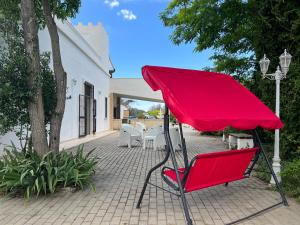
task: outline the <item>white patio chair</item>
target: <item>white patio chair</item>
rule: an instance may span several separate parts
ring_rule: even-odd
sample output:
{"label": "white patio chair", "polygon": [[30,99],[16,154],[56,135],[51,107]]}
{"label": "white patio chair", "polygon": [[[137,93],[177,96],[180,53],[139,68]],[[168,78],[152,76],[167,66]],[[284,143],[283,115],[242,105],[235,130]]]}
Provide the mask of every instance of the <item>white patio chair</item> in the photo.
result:
{"label": "white patio chair", "polygon": [[[153,142],[153,146],[155,141],[155,140],[157,136],[163,132],[162,126],[160,125],[156,126],[150,128],[145,132],[143,140],[143,149],[146,149],[146,145],[149,141]],[[158,145],[160,143],[156,143],[158,147]]]}
{"label": "white patio chair", "polygon": [[135,128],[141,135],[141,136],[143,140],[145,134],[146,128],[145,124],[141,123],[142,122],[137,122],[135,126]]}
{"label": "white patio chair", "polygon": [[119,138],[118,146],[128,146],[128,148],[131,148],[132,144],[137,142],[140,143],[142,139],[141,135],[132,125],[128,124],[122,124],[120,129]]}
{"label": "white patio chair", "polygon": [[153,146],[154,150],[160,149],[164,149],[166,144],[165,139],[164,133],[162,130],[155,138],[153,141]]}
{"label": "white patio chair", "polygon": [[182,150],[181,145],[181,140],[179,130],[178,128],[170,128],[169,133],[170,131],[170,136],[172,143],[173,149],[176,150]]}

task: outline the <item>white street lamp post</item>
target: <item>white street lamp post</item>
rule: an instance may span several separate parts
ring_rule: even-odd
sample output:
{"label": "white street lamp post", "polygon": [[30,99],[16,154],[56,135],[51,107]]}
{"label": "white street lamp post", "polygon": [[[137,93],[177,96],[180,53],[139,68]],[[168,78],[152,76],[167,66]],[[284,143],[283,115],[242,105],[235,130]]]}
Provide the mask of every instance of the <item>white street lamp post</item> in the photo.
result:
{"label": "white street lamp post", "polygon": [[[270,61],[264,54],[264,58],[262,58],[259,62],[263,78],[267,78],[271,80],[275,80],[276,82],[276,114],[279,118],[280,114],[280,81],[285,78],[288,71],[292,56],[285,50],[283,54],[279,57],[280,63],[280,68],[278,65],[276,72],[272,74],[267,74],[268,69],[270,62]],[[281,169],[280,161],[279,140],[279,129],[275,130],[274,152],[273,162],[272,166],[275,173],[279,181],[281,181],[280,173]],[[276,184],[272,176],[270,183],[272,184]]]}

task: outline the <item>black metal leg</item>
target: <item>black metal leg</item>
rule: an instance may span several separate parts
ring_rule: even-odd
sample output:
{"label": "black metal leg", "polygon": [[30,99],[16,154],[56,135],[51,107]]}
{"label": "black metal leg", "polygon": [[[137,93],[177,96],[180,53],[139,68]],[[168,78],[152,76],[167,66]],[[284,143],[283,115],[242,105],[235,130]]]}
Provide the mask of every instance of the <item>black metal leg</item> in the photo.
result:
{"label": "black metal leg", "polygon": [[167,147],[167,152],[165,157],[163,161],[159,163],[155,166],[152,168],[151,169],[148,173],[144,183],[142,191],[137,204],[136,208],[140,208],[140,205],[142,201],[144,195],[147,187],[147,185],[149,182],[152,172],[159,168],[160,167],[167,162],[168,159],[170,155],[170,150],[167,145],[166,149]]}
{"label": "black metal leg", "polygon": [[254,167],[256,164],[260,156],[260,152],[258,152],[255,156],[251,165],[247,170],[245,173],[246,176],[250,176],[251,172],[253,171]]}
{"label": "black metal leg", "polygon": [[[171,154],[171,156],[178,183],[179,190],[185,216],[187,224],[192,225],[192,221],[190,217],[186,199],[185,195],[181,181],[178,170],[178,166],[176,160],[175,153],[172,144],[169,132],[169,118],[168,109],[165,105],[164,126],[164,132],[166,143],[166,148],[167,152],[165,157],[163,161],[159,163],[151,169],[148,173],[145,181],[143,187],[142,191],[137,204],[136,208],[140,208],[141,203],[151,176],[152,172],[153,172],[167,162],[168,159]],[[183,147],[186,154],[186,148],[185,144],[184,139],[182,139]],[[189,163],[186,160],[187,160],[187,156],[186,155],[185,163]],[[181,133],[182,135],[182,131],[181,129]]]}
{"label": "black metal leg", "polygon": [[[141,203],[144,195],[152,173],[154,171],[163,165],[167,162],[170,155],[170,149],[168,145],[166,145],[166,155],[162,162],[159,163],[152,168],[150,170],[148,173],[144,183],[142,191],[137,204],[136,208],[140,208]],[[168,110],[166,106],[165,110],[164,119],[164,130],[168,130],[169,128],[169,121]]]}
{"label": "black metal leg", "polygon": [[166,131],[165,134],[166,141],[168,146],[169,146],[171,157],[173,164],[173,165],[175,172],[177,181],[180,194],[181,199],[183,206],[184,213],[185,215],[186,221],[188,225],[192,225],[192,221],[190,217],[188,208],[187,203],[185,196],[185,194],[182,185],[180,177],[178,170],[178,166],[176,160],[174,149],[173,150],[171,139],[168,131]]}
{"label": "black metal leg", "polygon": [[262,146],[262,144],[257,131],[255,129],[254,135],[255,133],[255,140],[257,144],[260,148],[263,156],[265,160],[273,178],[275,182],[276,186],[277,189],[281,196],[283,204],[286,206],[288,206],[288,203],[285,196],[282,188],[272,167],[272,166],[269,161]]}
{"label": "black metal leg", "polygon": [[183,132],[182,125],[180,122],[179,125],[180,135],[182,148],[183,156],[184,160],[185,168],[188,168],[189,165],[187,153],[185,140],[183,136]]}

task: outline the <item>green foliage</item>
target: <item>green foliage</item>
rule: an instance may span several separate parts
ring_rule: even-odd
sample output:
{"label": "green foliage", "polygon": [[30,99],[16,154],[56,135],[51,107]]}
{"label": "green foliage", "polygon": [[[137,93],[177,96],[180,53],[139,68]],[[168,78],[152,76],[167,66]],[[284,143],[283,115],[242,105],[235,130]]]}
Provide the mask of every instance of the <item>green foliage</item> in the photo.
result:
{"label": "green foliage", "polygon": [[46,124],[50,122],[51,118],[51,116],[54,112],[57,99],[56,98],[56,87],[53,72],[50,68],[49,65],[50,59],[50,55],[49,53],[45,53],[41,55],[41,76],[42,84],[43,98],[45,118],[45,122]]}
{"label": "green foliage", "polygon": [[148,111],[147,113],[151,116],[155,117],[156,118],[161,118],[162,115],[163,117],[164,110],[162,109],[162,105],[160,104],[154,104],[156,105],[152,105]]}
{"label": "green foliage", "polygon": [[213,132],[203,131],[205,132],[201,132],[201,135],[215,136],[220,137],[223,135],[223,131],[219,131]]}
{"label": "green foliage", "polygon": [[146,111],[135,108],[130,107],[129,110],[129,116],[136,117],[140,116],[141,117],[145,112]]}
{"label": "green foliage", "polygon": [[[262,80],[258,65],[258,61],[266,52],[271,62],[269,71],[274,72],[278,64],[278,58],[285,48],[293,56],[291,65],[286,79],[282,81],[281,90],[281,117],[285,126],[281,133],[281,159],[290,161],[300,157],[299,147],[300,145],[300,75],[300,1],[290,0],[205,0],[201,1],[195,0],[173,0],[161,14],[161,18],[165,26],[172,27],[174,31],[170,39],[176,44],[180,44],[192,42],[196,43],[195,51],[201,51],[210,48],[216,51],[211,59],[214,61],[214,68],[206,68],[206,70],[229,73],[236,76],[241,82],[249,88],[268,105],[271,109],[275,110],[275,82],[268,80]],[[261,132],[265,141],[273,142],[273,134]]]}
{"label": "green foliage", "polygon": [[[5,9],[4,5],[0,7],[0,13],[4,13],[0,17],[0,44],[2,41],[0,56],[0,121],[0,134],[2,134],[12,130],[17,131],[18,137],[22,139],[24,127],[29,128],[29,118],[27,108],[30,101],[35,92],[34,88],[30,89],[27,84],[29,75],[28,72],[28,63],[24,44],[23,43],[23,32],[20,25],[16,19],[16,15],[12,13],[7,5]],[[43,53],[41,56],[41,73],[39,79],[35,81],[37,86],[40,82],[42,84],[44,108],[45,112],[45,120],[46,124],[49,122],[56,103],[55,92],[55,83],[53,73],[49,67],[50,57],[50,53]]]}
{"label": "green foliage", "polygon": [[165,10],[161,14],[161,18],[166,26],[174,27],[174,31],[170,39],[176,44],[195,42],[196,46],[195,51],[201,51],[212,47],[216,52],[213,58],[217,68],[227,72],[235,71],[237,73],[242,74],[243,69],[247,64],[249,67],[248,55],[252,55],[253,47],[250,43],[253,34],[253,21],[259,16],[255,13],[251,15],[251,11],[255,12],[256,8],[256,4],[252,4],[253,1],[231,0],[224,1],[212,0],[199,1],[195,0],[173,0]]}
{"label": "green foliage", "polygon": [[300,158],[297,159],[284,165],[283,169],[281,173],[282,180],[282,184],[286,193],[292,196],[292,197],[296,197],[300,202]]}
{"label": "green foliage", "polygon": [[[300,202],[300,158],[297,158],[291,162],[283,162],[281,175],[282,183],[285,193],[292,197],[296,197]],[[270,175],[269,170],[266,162],[261,155],[261,156],[258,161],[257,166],[255,173],[255,176],[265,181],[265,182],[269,182],[271,178],[271,173]],[[269,162],[272,162],[273,154],[273,145],[271,144],[264,144],[264,149],[268,158]]]}
{"label": "green foliage", "polygon": [[175,124],[177,124],[177,120],[173,114],[171,112],[170,115],[170,123]]}
{"label": "green foliage", "polygon": [[151,116],[157,117],[159,115],[160,111],[159,109],[156,109],[148,111],[148,114]]}
{"label": "green foliage", "polygon": [[[64,21],[65,20],[69,18],[73,18],[78,12],[81,4],[81,0],[63,0],[65,1],[57,0],[48,0],[52,14],[56,16],[59,19]],[[43,14],[42,1],[44,0],[34,0],[35,2],[35,9],[37,16],[38,22],[41,27],[45,27],[45,19]]]}
{"label": "green foliage", "polygon": [[200,133],[203,135],[218,136],[223,136],[223,133],[226,137],[227,139],[229,135],[229,133],[239,133],[243,132],[244,133],[248,133],[245,131],[243,131],[235,129],[231,127],[226,127],[228,128],[224,129],[224,131],[220,130],[222,131],[209,132],[205,132],[207,131]]}
{"label": "green foliage", "polygon": [[141,111],[137,111],[137,113],[136,117],[139,119],[144,119],[145,117],[143,112]]}
{"label": "green foliage", "polygon": [[176,44],[195,42],[196,46],[195,51],[201,51],[210,48],[214,48],[215,54],[211,57],[214,61],[216,70],[242,76],[248,75],[252,75],[251,71],[256,65],[256,59],[262,56],[265,50],[275,58],[284,48],[291,49],[299,49],[299,32],[300,20],[299,16],[300,12],[300,2],[292,0],[250,0],[246,1],[242,0],[206,0],[202,1],[194,0],[173,0],[161,14],[161,18],[165,26],[173,27],[174,31],[170,39]]}
{"label": "green foliage", "polygon": [[[294,55],[293,59],[294,61],[292,64],[286,80],[282,81],[281,88],[281,118],[283,121],[285,126],[281,132],[281,158],[288,160],[292,160],[296,158],[300,158],[300,104],[300,67],[300,49],[298,49],[298,53]],[[268,93],[264,92],[262,96],[265,101],[269,101],[266,99],[274,99],[274,96],[269,96],[275,93],[275,89],[274,92]]]}
{"label": "green foliage", "polygon": [[[269,172],[269,169],[265,160],[261,154],[259,159],[257,163],[257,167],[255,172],[255,176],[268,183],[269,181],[270,183],[271,175]],[[273,153],[273,144],[265,144],[264,142],[263,146],[267,157],[269,162],[272,163]]]}
{"label": "green foliage", "polygon": [[[69,18],[73,18],[78,12],[81,4],[81,0],[63,0],[65,1],[57,0],[48,0],[50,7],[51,12],[59,19],[61,20],[65,20]],[[6,17],[15,20],[20,20],[20,6],[21,0],[9,0],[4,3],[0,5],[0,14],[5,14]],[[37,16],[37,20],[41,28],[45,26],[45,19],[43,15],[42,0],[34,0],[35,4],[35,11]]]}
{"label": "green foliage", "polygon": [[97,162],[96,158],[90,156],[93,150],[84,155],[83,150],[83,146],[79,146],[75,154],[65,151],[63,151],[57,154],[50,152],[43,156],[39,156],[35,151],[19,152],[13,145],[10,150],[6,149],[5,152],[6,153],[0,161],[0,190],[6,193],[23,193],[25,198],[29,198],[34,195],[38,196],[41,194],[54,193],[58,189],[64,187],[70,187],[83,189],[85,185],[90,185],[94,190],[94,186],[91,180],[91,177],[95,170]]}
{"label": "green foliage", "polygon": [[[22,124],[28,123],[28,115],[26,109],[31,96],[31,92],[27,85],[27,61],[25,57],[25,53],[23,45],[21,43],[19,36],[14,37],[16,38],[6,38],[5,41],[7,47],[1,49],[0,58],[0,126],[0,133],[4,133],[10,130],[15,126]],[[6,33],[2,25],[0,29],[1,35]],[[15,30],[19,35],[21,35],[19,31]]]}

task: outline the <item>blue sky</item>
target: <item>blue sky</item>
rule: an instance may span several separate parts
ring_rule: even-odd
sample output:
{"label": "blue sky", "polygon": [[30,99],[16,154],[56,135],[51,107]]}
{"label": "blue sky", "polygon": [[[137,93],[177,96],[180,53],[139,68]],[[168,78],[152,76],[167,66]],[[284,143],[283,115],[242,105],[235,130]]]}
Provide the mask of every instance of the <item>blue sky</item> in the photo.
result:
{"label": "blue sky", "polygon": [[[208,50],[200,53],[194,53],[194,44],[184,44],[176,47],[169,39],[172,29],[164,27],[159,17],[160,12],[164,10],[168,4],[169,0],[82,0],[82,4],[78,15],[73,21],[74,25],[81,21],[84,24],[91,22],[95,24],[101,22],[108,33],[110,42],[110,55],[116,71],[112,76],[116,78],[125,77],[141,77],[141,67],[145,65],[154,65],[176,67],[196,69],[201,69],[207,66],[212,66],[212,62],[209,61],[209,57],[212,55],[212,51]],[[131,105],[139,109],[148,110],[154,103],[142,101],[137,101]]]}
{"label": "blue sky", "polygon": [[104,26],[109,35],[110,43],[110,55],[116,71],[112,77],[141,77],[141,67],[145,65],[155,65],[177,67],[196,69],[200,69],[206,66],[213,66],[208,57],[213,53],[209,50],[201,53],[194,53],[194,44],[176,46],[170,41],[169,36],[173,31],[169,28],[164,27],[159,17],[159,13],[165,9],[170,0],[82,0],[82,4],[78,15],[73,21],[74,24],[81,22],[85,24],[91,22],[95,24],[100,21]]}

